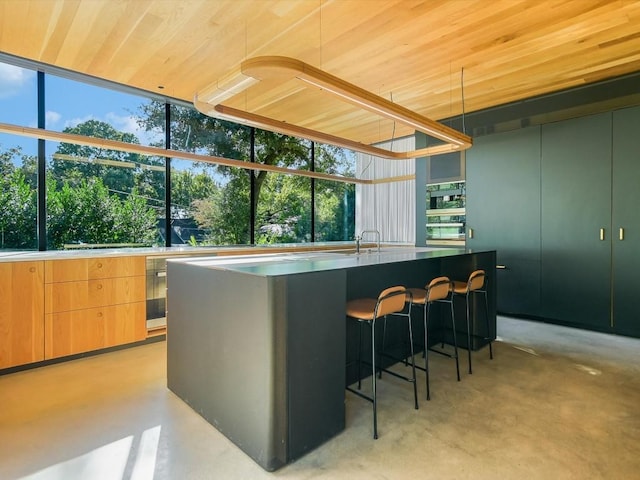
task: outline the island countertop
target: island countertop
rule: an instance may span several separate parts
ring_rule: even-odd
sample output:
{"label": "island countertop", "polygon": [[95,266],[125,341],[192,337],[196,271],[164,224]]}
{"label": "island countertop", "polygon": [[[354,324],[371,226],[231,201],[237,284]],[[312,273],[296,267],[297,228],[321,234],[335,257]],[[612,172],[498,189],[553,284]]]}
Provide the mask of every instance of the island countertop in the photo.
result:
{"label": "island countertop", "polygon": [[457,256],[467,253],[478,253],[480,252],[462,248],[408,247],[384,247],[379,252],[374,248],[368,248],[359,253],[351,252],[346,253],[314,251],[294,253],[280,253],[249,255],[234,255],[222,257],[195,257],[170,259],[169,261],[210,269],[231,271],[240,273],[267,277],[317,272],[340,269],[349,269],[359,267]]}

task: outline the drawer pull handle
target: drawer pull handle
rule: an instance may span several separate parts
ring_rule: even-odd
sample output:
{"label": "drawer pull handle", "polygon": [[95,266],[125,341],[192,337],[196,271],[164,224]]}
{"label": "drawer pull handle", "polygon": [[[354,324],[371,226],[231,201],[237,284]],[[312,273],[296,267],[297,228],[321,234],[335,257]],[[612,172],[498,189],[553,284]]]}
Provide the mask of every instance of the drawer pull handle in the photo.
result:
{"label": "drawer pull handle", "polygon": [[605,230],[604,228],[600,228],[600,239],[601,241],[605,240]]}
{"label": "drawer pull handle", "polygon": [[103,288],[102,284],[98,284],[97,287],[98,290],[101,290]]}
{"label": "drawer pull handle", "polygon": [[34,267],[30,267],[29,270],[29,272],[34,273],[36,270],[36,268]]}
{"label": "drawer pull handle", "polygon": [[624,228],[620,227],[619,230],[619,240],[624,240]]}
{"label": "drawer pull handle", "polygon": [[101,318],[103,315],[103,313],[102,312],[98,312],[97,315],[97,317]]}
{"label": "drawer pull handle", "polygon": [[508,268],[504,265],[496,265],[496,269],[499,269],[504,270]]}
{"label": "drawer pull handle", "polygon": [[99,262],[97,265],[98,268],[102,268],[102,263]]}

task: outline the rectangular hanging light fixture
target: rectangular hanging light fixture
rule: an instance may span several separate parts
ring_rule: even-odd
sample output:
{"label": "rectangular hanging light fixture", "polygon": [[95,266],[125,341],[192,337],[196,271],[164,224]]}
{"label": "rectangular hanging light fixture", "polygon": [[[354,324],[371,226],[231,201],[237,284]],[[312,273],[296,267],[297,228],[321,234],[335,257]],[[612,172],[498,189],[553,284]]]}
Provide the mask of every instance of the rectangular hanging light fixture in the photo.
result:
{"label": "rectangular hanging light fixture", "polygon": [[[472,146],[472,140],[469,136],[374,94],[297,59],[279,56],[263,56],[244,60],[239,71],[216,82],[214,87],[195,94],[194,105],[198,110],[207,115],[289,135],[300,137],[337,146],[388,159],[404,159],[435,155],[464,150]],[[404,152],[396,152],[299,126],[278,120],[222,105],[223,102],[252,86],[259,81],[271,77],[287,79],[296,78],[311,86],[318,88],[347,102],[436,138],[444,143],[421,149]]]}

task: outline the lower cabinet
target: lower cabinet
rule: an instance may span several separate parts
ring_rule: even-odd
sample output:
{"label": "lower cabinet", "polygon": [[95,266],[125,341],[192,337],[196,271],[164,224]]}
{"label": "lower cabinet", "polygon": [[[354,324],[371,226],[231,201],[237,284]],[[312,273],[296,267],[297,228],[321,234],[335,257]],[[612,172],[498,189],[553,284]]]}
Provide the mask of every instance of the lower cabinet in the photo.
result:
{"label": "lower cabinet", "polygon": [[145,322],[138,319],[145,319],[145,302],[136,302],[123,304],[49,314],[45,318],[45,357],[48,359],[96,350],[142,340],[146,337],[146,329]]}
{"label": "lower cabinet", "polygon": [[88,259],[54,260],[45,262],[45,359],[49,359],[91,351],[144,340],[146,336],[146,270],[145,257],[106,257]]}
{"label": "lower cabinet", "polygon": [[44,274],[44,264],[41,260],[34,262],[12,262],[0,263],[0,369],[31,363],[44,360],[44,286],[43,282]]}

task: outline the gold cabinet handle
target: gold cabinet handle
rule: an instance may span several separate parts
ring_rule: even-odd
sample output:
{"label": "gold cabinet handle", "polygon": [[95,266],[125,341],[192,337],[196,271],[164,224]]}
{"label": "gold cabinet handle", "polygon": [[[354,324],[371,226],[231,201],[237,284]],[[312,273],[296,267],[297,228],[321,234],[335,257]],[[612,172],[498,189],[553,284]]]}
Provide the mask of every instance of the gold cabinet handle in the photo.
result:
{"label": "gold cabinet handle", "polygon": [[101,290],[103,288],[102,284],[98,284],[96,288],[98,289],[96,290]]}
{"label": "gold cabinet handle", "polygon": [[29,270],[30,273],[34,273],[36,270],[36,268],[34,267],[30,267]]}
{"label": "gold cabinet handle", "polygon": [[619,240],[624,240],[624,229],[625,228],[621,227],[619,229]]}
{"label": "gold cabinet handle", "polygon": [[508,268],[504,265],[496,265],[496,269],[499,269],[504,270]]}
{"label": "gold cabinet handle", "polygon": [[601,241],[605,240],[605,230],[604,228],[600,228],[600,239]]}
{"label": "gold cabinet handle", "polygon": [[469,228],[468,231],[468,238],[473,239],[474,237],[474,232],[473,228]]}

